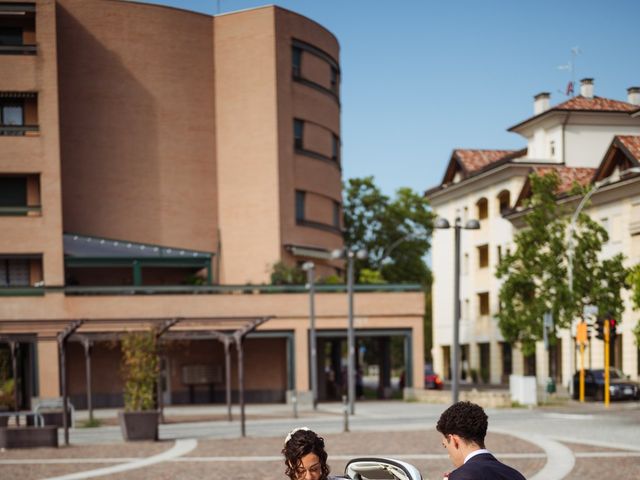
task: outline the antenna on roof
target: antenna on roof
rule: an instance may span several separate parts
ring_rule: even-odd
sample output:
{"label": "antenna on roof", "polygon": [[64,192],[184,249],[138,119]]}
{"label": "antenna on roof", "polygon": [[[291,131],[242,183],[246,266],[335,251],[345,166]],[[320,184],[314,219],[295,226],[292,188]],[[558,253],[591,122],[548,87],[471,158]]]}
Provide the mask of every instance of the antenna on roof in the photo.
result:
{"label": "antenna on roof", "polygon": [[571,58],[567,64],[557,66],[558,70],[569,70],[571,78],[564,92],[559,90],[559,92],[571,97],[575,96],[575,69],[576,57],[582,53],[581,49],[578,46],[571,48]]}

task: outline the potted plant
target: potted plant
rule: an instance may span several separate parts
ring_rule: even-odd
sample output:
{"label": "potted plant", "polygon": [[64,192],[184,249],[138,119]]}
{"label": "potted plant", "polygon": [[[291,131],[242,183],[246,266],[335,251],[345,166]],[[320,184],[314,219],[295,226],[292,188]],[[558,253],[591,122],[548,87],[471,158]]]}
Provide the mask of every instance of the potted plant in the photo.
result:
{"label": "potted plant", "polygon": [[155,398],[156,384],[159,368],[157,346],[157,338],[154,331],[148,332],[131,332],[124,336],[121,343],[122,355],[122,370],[124,381],[124,397],[125,411],[119,412],[119,422],[125,440],[158,440],[159,413],[156,407]]}

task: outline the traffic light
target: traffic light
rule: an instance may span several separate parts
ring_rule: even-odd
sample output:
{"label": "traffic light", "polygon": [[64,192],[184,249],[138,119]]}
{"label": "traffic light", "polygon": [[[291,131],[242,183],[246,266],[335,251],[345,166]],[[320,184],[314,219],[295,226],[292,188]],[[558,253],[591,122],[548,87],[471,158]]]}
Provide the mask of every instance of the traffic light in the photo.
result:
{"label": "traffic light", "polygon": [[617,323],[615,318],[609,318],[608,320],[610,325],[609,334],[610,341],[613,342],[615,338],[616,334],[616,327]]}
{"label": "traffic light", "polygon": [[604,321],[606,321],[602,318],[598,317],[596,320],[596,338],[602,340],[604,340]]}

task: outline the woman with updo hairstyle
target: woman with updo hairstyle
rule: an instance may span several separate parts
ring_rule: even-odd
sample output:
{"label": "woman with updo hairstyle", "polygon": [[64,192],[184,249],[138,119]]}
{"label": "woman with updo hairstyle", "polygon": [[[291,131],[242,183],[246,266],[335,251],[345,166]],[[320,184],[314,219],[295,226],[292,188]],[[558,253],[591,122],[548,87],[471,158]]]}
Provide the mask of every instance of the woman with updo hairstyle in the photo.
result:
{"label": "woman with updo hairstyle", "polygon": [[302,427],[294,430],[287,435],[282,452],[284,456],[285,464],[286,468],[285,473],[291,480],[326,480],[330,479],[329,475],[330,469],[327,463],[327,453],[325,450],[324,439],[306,427]]}

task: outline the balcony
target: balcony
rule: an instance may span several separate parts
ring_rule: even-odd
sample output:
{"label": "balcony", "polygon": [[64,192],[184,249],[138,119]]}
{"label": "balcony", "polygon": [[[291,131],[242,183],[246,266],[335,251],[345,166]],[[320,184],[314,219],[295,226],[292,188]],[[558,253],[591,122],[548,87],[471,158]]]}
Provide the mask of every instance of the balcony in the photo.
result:
{"label": "balcony", "polygon": [[0,136],[30,136],[39,131],[38,122],[38,109],[37,94],[34,92],[0,92]]}
{"label": "balcony", "polygon": [[13,174],[11,175],[0,175],[0,216],[41,216],[40,178],[38,174]]}
{"label": "balcony", "polygon": [[35,3],[6,3],[0,2],[0,55],[35,55],[37,52],[35,24]]}

